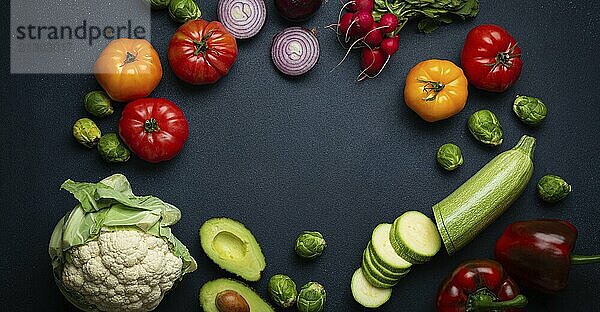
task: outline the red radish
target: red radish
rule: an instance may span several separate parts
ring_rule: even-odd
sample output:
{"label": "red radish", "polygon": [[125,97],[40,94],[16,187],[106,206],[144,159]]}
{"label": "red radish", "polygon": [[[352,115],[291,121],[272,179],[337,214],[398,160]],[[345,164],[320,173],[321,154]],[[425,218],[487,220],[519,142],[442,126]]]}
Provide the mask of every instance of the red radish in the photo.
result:
{"label": "red radish", "polygon": [[341,36],[346,36],[346,34],[351,35],[353,35],[351,30],[349,33],[350,26],[353,20],[353,13],[344,13],[340,19],[338,26],[339,31]]}
{"label": "red radish", "polygon": [[381,42],[382,42],[383,38],[382,32],[378,29],[377,28],[379,27],[378,23],[374,22],[373,22],[369,31],[364,38],[364,42],[371,47],[378,47]]}
{"label": "red radish", "polygon": [[370,29],[374,21],[371,11],[367,10],[362,10],[355,12],[353,16],[353,20],[352,24],[353,24],[351,32],[354,31],[357,36],[364,36]]}
{"label": "red radish", "polygon": [[398,19],[396,15],[391,13],[385,13],[381,18],[379,23],[381,27],[382,26],[387,27],[381,30],[385,33],[392,33],[398,26]]}
{"label": "red radish", "polygon": [[399,43],[400,39],[398,35],[397,35],[393,37],[389,37],[382,40],[380,47],[381,50],[385,55],[390,56],[394,54],[398,51],[399,47]]}
{"label": "red radish", "polygon": [[351,12],[356,12],[362,10],[364,10],[373,11],[374,5],[374,1],[372,0],[350,0],[348,3],[348,10]]}
{"label": "red radish", "polygon": [[361,68],[363,69],[363,73],[365,73],[368,75],[375,75],[381,71],[386,61],[386,57],[383,52],[379,49],[370,49],[366,47],[361,49]]}

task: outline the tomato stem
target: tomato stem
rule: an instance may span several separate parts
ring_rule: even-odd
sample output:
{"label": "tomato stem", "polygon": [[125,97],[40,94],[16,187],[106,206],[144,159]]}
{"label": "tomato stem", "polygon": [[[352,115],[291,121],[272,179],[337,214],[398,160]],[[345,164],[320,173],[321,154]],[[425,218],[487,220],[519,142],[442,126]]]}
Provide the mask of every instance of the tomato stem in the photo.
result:
{"label": "tomato stem", "polygon": [[486,66],[491,66],[493,71],[500,65],[502,65],[508,68],[512,66],[511,61],[511,59],[522,56],[520,55],[522,54],[514,54],[514,50],[515,50],[517,46],[517,42],[512,46],[509,45],[509,47],[508,51],[502,52],[498,52],[495,59],[495,63],[486,64]]}
{"label": "tomato stem", "polygon": [[210,49],[208,46],[208,40],[212,35],[214,32],[214,30],[211,30],[204,35],[200,41],[196,40],[192,41],[195,45],[196,51],[195,49],[194,55],[197,56],[200,54],[204,54]]}
{"label": "tomato stem", "polygon": [[135,61],[136,61],[137,56],[137,52],[135,55],[130,52],[126,52],[126,57],[122,65],[120,66],[122,67],[126,65]]}
{"label": "tomato stem", "polygon": [[144,122],[144,128],[145,132],[150,133],[155,132],[159,132],[160,130],[160,128],[156,119],[152,118],[150,118]]}
{"label": "tomato stem", "polygon": [[421,82],[426,84],[423,87],[423,92],[427,93],[428,96],[422,99],[426,101],[434,101],[437,96],[444,88],[445,86],[442,82],[425,80],[418,80]]}

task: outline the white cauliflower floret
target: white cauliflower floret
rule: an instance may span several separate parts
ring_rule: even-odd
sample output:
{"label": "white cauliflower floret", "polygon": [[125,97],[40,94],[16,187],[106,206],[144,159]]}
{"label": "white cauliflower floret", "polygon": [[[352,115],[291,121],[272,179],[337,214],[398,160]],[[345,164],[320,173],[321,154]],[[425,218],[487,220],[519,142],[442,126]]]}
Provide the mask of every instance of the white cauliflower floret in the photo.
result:
{"label": "white cauliflower floret", "polygon": [[94,306],[100,311],[120,311],[137,312],[150,311],[156,308],[165,294],[181,276],[183,260],[172,254],[166,240],[138,231],[121,230],[112,232],[104,232],[100,234],[97,240],[81,246],[76,247],[69,251],[71,255],[63,268],[62,279],[65,287],[84,296],[90,304]]}

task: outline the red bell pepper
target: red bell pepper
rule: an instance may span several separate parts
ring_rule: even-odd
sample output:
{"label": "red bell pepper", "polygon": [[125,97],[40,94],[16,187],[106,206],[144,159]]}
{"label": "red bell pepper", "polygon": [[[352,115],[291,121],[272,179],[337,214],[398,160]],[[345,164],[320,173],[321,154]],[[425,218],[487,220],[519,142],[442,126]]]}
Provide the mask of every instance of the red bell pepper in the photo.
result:
{"label": "red bell pepper", "polygon": [[443,282],[438,293],[437,302],[437,312],[463,312],[486,311],[509,311],[514,312],[519,311],[527,305],[527,298],[519,293],[519,289],[517,285],[510,277],[506,275],[501,264],[493,260],[485,259],[479,260],[471,260],[463,263],[456,268],[450,277]]}
{"label": "red bell pepper", "polygon": [[577,236],[577,230],[570,222],[558,220],[533,220],[517,222],[509,225],[496,244],[495,251],[495,257],[505,268],[509,274],[522,284],[546,293],[554,293],[565,288],[567,284],[570,264],[583,264],[600,262],[600,255],[588,256],[574,255],[570,252],[574,249]]}

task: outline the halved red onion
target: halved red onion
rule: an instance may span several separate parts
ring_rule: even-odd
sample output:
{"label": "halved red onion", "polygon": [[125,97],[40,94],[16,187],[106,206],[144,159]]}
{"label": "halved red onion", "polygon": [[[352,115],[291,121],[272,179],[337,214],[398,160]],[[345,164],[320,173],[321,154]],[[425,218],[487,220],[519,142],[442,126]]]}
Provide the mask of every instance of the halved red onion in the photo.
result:
{"label": "halved red onion", "polygon": [[265,23],[267,14],[266,8],[264,0],[219,0],[217,9],[218,19],[229,32],[237,39],[244,39],[251,38],[259,32]]}
{"label": "halved red onion", "polygon": [[275,65],[282,73],[293,76],[301,75],[312,69],[318,61],[320,51],[318,39],[312,32],[301,27],[290,27],[281,32],[274,37],[271,52],[272,59]]}

